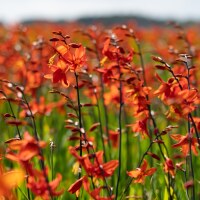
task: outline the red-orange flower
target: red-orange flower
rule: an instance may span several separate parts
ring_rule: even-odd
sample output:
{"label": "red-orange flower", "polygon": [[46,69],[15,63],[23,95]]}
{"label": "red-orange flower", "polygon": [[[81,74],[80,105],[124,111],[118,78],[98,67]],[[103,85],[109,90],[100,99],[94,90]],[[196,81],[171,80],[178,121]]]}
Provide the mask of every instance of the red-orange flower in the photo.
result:
{"label": "red-orange flower", "polygon": [[173,162],[170,158],[166,158],[166,160],[164,164],[164,170],[167,174],[169,172],[174,179],[175,175],[175,168]]}
{"label": "red-orange flower", "polygon": [[50,64],[50,67],[53,73],[54,74],[47,74],[46,73],[45,78],[50,79],[51,79],[53,83],[58,83],[60,82],[64,85],[62,86],[68,87],[69,85],[69,83],[67,79],[66,74],[69,69],[69,68],[64,61],[60,60],[58,60],[58,61],[54,63],[56,64]]}
{"label": "red-orange flower", "polygon": [[66,60],[69,62],[69,66],[71,71],[75,71],[81,67],[85,64],[86,60],[85,48],[81,45],[77,48],[75,48],[75,50],[72,48],[70,48],[70,49],[65,56]]}
{"label": "red-orange flower", "polygon": [[107,39],[104,44],[104,49],[103,47],[102,53],[106,56],[112,61],[118,61],[121,65],[126,64],[131,62],[133,57],[133,51],[131,48],[130,51],[126,54],[125,50],[121,47],[117,46],[113,46],[115,45],[111,44],[111,39]]}
{"label": "red-orange flower", "polygon": [[[76,157],[79,162],[83,167],[89,176],[97,177],[98,178],[109,177],[113,175],[114,171],[118,166],[118,160],[112,160],[108,162],[104,163],[103,162],[103,151],[99,151],[94,154],[87,154],[81,157],[78,154],[75,149],[76,148],[70,147],[69,146],[70,153]],[[91,161],[91,159],[94,159],[94,162]]]}
{"label": "red-orange flower", "polygon": [[60,182],[62,178],[61,174],[57,174],[57,177],[53,180],[51,182],[47,183],[47,181],[44,175],[44,172],[36,170],[33,170],[33,175],[28,177],[28,183],[27,185],[30,190],[37,196],[41,197],[45,200],[47,200],[51,199],[51,196],[58,196],[62,194],[63,192],[63,190],[57,191],[57,187],[58,187]]}
{"label": "red-orange flower", "polygon": [[146,160],[144,159],[143,163],[141,167],[136,169],[137,170],[133,170],[126,173],[131,177],[135,178],[134,182],[137,183],[144,183],[146,176],[150,176],[158,169],[154,168],[151,168],[147,169],[148,164]]}
{"label": "red-orange flower", "polygon": [[181,150],[184,156],[186,157],[188,155],[189,151],[190,145],[189,145],[191,141],[191,149],[195,155],[198,155],[198,151],[197,151],[196,147],[198,143],[197,144],[197,139],[192,137],[191,133],[184,136],[180,134],[170,134],[171,138],[179,142],[171,146],[175,148],[177,147],[181,147]]}
{"label": "red-orange flower", "polygon": [[42,148],[46,146],[46,143],[42,141],[39,141],[39,142],[27,132],[25,132],[24,135],[24,139],[20,140],[18,139],[13,139],[9,140],[6,142],[8,145],[9,149],[13,150],[17,150],[20,151],[16,154],[14,154],[10,152],[6,155],[7,158],[12,160],[20,162],[21,161],[28,161],[34,157],[35,156],[39,155],[39,148]]}
{"label": "red-orange flower", "polygon": [[[178,82],[174,79],[176,78],[169,78],[167,82],[164,82],[156,73],[156,75],[158,79],[161,83],[160,87],[153,94],[158,95],[165,104],[170,106],[170,112],[175,113],[180,117],[187,117],[188,114],[195,110],[195,104],[199,103],[198,91],[194,88],[188,89],[187,83],[187,79],[180,79],[178,84]],[[168,113],[168,117],[171,117],[170,113]]]}
{"label": "red-orange flower", "polygon": [[134,133],[141,133],[144,138],[145,134],[146,136],[150,136],[149,135],[147,127],[148,117],[143,118],[145,119],[140,119],[138,120],[133,124],[127,126],[131,126]]}
{"label": "red-orange flower", "polygon": [[61,44],[56,44],[54,48],[56,52],[56,54],[51,57],[49,61],[49,66],[53,74],[46,74],[44,78],[51,79],[53,83],[57,83],[61,82],[63,85],[63,86],[67,87],[69,86],[69,82],[67,78],[67,73],[70,71],[74,72],[75,71],[79,69],[85,64],[86,60],[85,48],[81,45],[77,44],[65,44],[59,45]]}

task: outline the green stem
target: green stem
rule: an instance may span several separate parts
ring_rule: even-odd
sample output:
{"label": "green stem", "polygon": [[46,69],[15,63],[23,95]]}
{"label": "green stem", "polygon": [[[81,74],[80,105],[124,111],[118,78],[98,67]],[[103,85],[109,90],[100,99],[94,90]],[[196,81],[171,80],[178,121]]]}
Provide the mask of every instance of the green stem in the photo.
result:
{"label": "green stem", "polygon": [[100,109],[99,102],[96,91],[94,91],[95,99],[96,97],[97,105],[98,117],[100,125],[100,131],[102,144],[104,153],[104,157],[105,163],[107,161],[106,156],[106,150],[104,142],[103,134],[103,130],[101,117],[101,113]]}
{"label": "green stem", "polygon": [[[81,107],[80,98],[79,89],[78,74],[75,72],[74,72],[76,83],[77,101],[78,99],[78,117],[79,121],[80,135],[80,141],[79,145],[80,151],[80,155],[82,158],[82,134],[85,134],[83,133],[82,132],[82,128],[83,128],[82,124],[82,120]],[[79,165],[80,171],[79,170],[79,174],[78,176],[80,180],[81,177],[81,165]]]}
{"label": "green stem", "polygon": [[30,200],[30,194],[28,192],[28,198],[26,195],[21,189],[22,188],[18,187],[19,190],[23,195],[26,200]]}
{"label": "green stem", "polygon": [[[12,115],[13,118],[16,119],[16,117],[13,110],[12,106],[10,102],[10,100],[8,100],[8,102]],[[19,138],[22,139],[21,134],[19,130],[18,125],[16,125],[16,128]],[[6,98],[7,99],[8,99],[6,94],[3,92],[2,93]]]}
{"label": "green stem", "polygon": [[[190,119],[190,115],[188,113],[188,126],[189,142],[189,161],[190,169],[189,176],[192,177],[193,183],[194,181],[194,171],[193,167],[192,154],[192,136],[193,138],[191,131]],[[185,66],[186,64],[187,73],[188,89],[189,91],[190,89],[190,70],[188,65],[186,61]],[[195,199],[195,188],[193,184],[191,194],[191,199]]]}
{"label": "green stem", "polygon": [[51,172],[51,180],[53,180],[54,176],[54,167],[53,162],[54,164],[53,155],[54,145],[52,141],[50,143],[50,158]]}
{"label": "green stem", "polygon": [[122,83],[122,74],[119,63],[118,65],[119,69],[119,94],[120,100],[119,100],[120,102],[119,107],[120,105],[119,110],[118,122],[119,128],[119,145],[118,158],[119,162],[118,171],[118,176],[116,188],[116,195],[115,199],[117,200],[118,196],[118,190],[121,177],[121,168],[122,162],[121,164],[122,148],[122,110],[123,104]]}

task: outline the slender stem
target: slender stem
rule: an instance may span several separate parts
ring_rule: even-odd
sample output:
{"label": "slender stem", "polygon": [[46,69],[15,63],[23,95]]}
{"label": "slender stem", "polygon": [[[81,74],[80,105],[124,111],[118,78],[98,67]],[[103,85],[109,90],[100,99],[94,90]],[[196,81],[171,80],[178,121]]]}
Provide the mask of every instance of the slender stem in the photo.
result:
{"label": "slender stem", "polygon": [[[79,121],[80,135],[80,141],[79,145],[80,151],[80,155],[82,158],[82,128],[83,128],[82,124],[82,120],[81,107],[80,98],[79,89],[78,74],[75,72],[74,72],[76,83],[77,98],[78,102],[78,117]],[[81,177],[81,165],[79,165],[80,171],[79,169],[79,174],[78,176],[80,180]]]}
{"label": "slender stem", "polygon": [[191,121],[193,126],[194,126],[196,137],[199,145],[200,147],[200,139],[199,134],[197,128],[197,127],[191,114],[192,113],[189,113],[189,117]]}
{"label": "slender stem", "polygon": [[[50,158],[51,172],[51,178],[52,182],[54,178],[54,163],[53,165],[54,162],[53,157],[54,145],[52,141],[50,143]],[[52,200],[54,200],[54,197],[52,197]]]}
{"label": "slender stem", "polygon": [[[3,91],[1,92],[6,98],[7,100],[8,99],[8,105],[9,105],[12,115],[13,118],[16,119],[16,117],[13,110],[12,106],[9,99],[7,97],[7,96]],[[21,134],[19,130],[18,124],[17,126],[16,124],[16,128],[19,138],[22,139]]]}
{"label": "slender stem", "polygon": [[[189,176],[192,177],[193,183],[194,181],[194,171],[193,167],[192,154],[192,139],[190,135],[191,135],[190,131],[191,132],[190,128],[189,115],[188,117],[188,128],[189,134],[188,132],[189,136],[189,166],[190,164],[189,170],[190,168]],[[195,199],[195,188],[193,184],[191,194],[191,199]]]}
{"label": "slender stem", "polygon": [[[192,136],[191,129],[190,120],[190,116],[188,113],[188,127],[189,143],[189,161],[190,169],[189,176],[192,177],[193,183],[194,181],[194,172],[192,158]],[[185,66],[186,64],[187,73],[188,89],[189,91],[190,89],[190,70],[188,65],[186,61]],[[192,186],[191,197],[193,199],[195,199],[195,189],[194,185]]]}
{"label": "slender stem", "polygon": [[[130,170],[132,163],[130,158],[129,160],[129,155],[131,152],[131,144],[130,140],[131,142],[130,134],[131,136],[130,131],[130,129],[127,125],[126,128],[126,132],[125,130],[126,134],[126,157],[127,155],[126,160],[126,166],[127,170]],[[128,121],[128,118],[127,113],[124,107],[124,117],[126,126],[128,123],[129,125]],[[140,142],[138,142],[139,148],[139,155],[140,153]],[[129,192],[128,190],[127,193]],[[139,156],[140,158],[140,155]]]}
{"label": "slender stem", "polygon": [[109,128],[108,124],[109,125],[108,110],[106,105],[105,102],[104,93],[105,95],[105,87],[103,82],[103,78],[101,74],[100,76],[102,77],[100,77],[101,81],[101,89],[102,89],[101,93],[101,97],[103,104],[104,112],[105,122],[106,134],[108,141],[108,145],[109,149],[108,151],[110,159],[111,157],[111,142],[109,136]]}
{"label": "slender stem", "polygon": [[[184,172],[183,170],[185,181],[186,183],[187,181],[187,156],[186,158],[186,166]],[[187,188],[186,191],[186,195],[188,200],[191,199],[189,197],[188,190]]]}
{"label": "slender stem", "polygon": [[[29,200],[33,199],[31,197],[30,190],[27,186],[27,190],[28,200]],[[28,177],[27,175],[26,182],[27,184],[28,182]],[[28,175],[27,169],[26,172]]]}
{"label": "slender stem", "polygon": [[105,124],[106,131],[106,135],[107,137],[109,150],[108,151],[109,156],[111,159],[111,143],[109,135],[109,125],[108,127],[109,122],[108,115],[108,111],[107,107],[105,103],[104,94],[105,93],[104,90],[104,86],[103,81],[101,85],[102,91],[102,96],[101,94],[103,103],[104,110]]}
{"label": "slender stem", "polygon": [[[85,143],[89,142],[88,141],[86,137],[86,136],[85,132],[83,128],[82,117],[81,106],[80,97],[79,84],[79,80],[78,82],[79,75],[75,72],[74,72],[76,83],[77,100],[78,102],[78,114],[77,112],[79,121],[80,135],[80,141],[79,146],[80,152],[79,154],[81,158],[83,153],[82,148],[82,138],[83,138]],[[78,176],[79,180],[81,177],[82,171],[82,167],[80,163],[79,165],[79,170],[80,168]],[[94,183],[92,175],[90,178],[91,178],[93,188],[95,188],[95,184]],[[87,151],[89,155],[89,148],[87,148]],[[77,199],[79,199],[78,195],[76,198]]]}
{"label": "slender stem", "polygon": [[118,171],[118,176],[116,188],[116,195],[115,199],[119,198],[118,197],[118,191],[121,175],[121,166],[122,162],[121,164],[122,148],[122,112],[123,102],[122,85],[122,74],[119,63],[118,62],[119,72],[119,96],[120,98],[119,102],[120,100],[119,109],[118,123],[119,127],[119,145],[118,158],[119,162]]}
{"label": "slender stem", "polygon": [[[127,126],[126,127],[126,131],[125,129],[126,135],[126,150],[127,156],[126,165],[128,170],[131,165],[131,160],[127,157],[129,157],[129,153],[131,152],[131,147],[130,149],[131,145],[130,140],[131,142],[130,137],[131,134],[130,133],[130,128]],[[124,107],[124,111],[123,115],[124,113],[124,118],[126,126],[128,123],[129,124],[128,120],[128,116],[126,111]]]}
{"label": "slender stem", "polygon": [[[15,120],[16,118],[16,117],[12,108],[10,101],[8,99],[9,106],[12,114],[14,118]],[[17,124],[16,126],[17,132],[20,139],[22,139],[21,134],[19,130],[19,128]]]}
{"label": "slender stem", "polygon": [[147,85],[145,72],[144,61],[142,52],[140,43],[138,42],[140,41],[136,41],[136,42],[138,49],[139,52],[137,53],[139,53],[140,61],[142,69],[142,72],[144,84],[146,86]]}
{"label": "slender stem", "polygon": [[51,140],[50,147],[50,158],[51,172],[51,180],[53,180],[54,174],[54,167],[53,162],[54,164],[53,155],[54,147],[52,143],[53,143]]}
{"label": "slender stem", "polygon": [[103,130],[101,117],[101,113],[100,109],[99,102],[96,91],[94,91],[94,93],[97,103],[98,118],[100,125],[100,131],[102,144],[104,153],[104,157],[105,163],[107,161],[106,156],[106,150],[104,142],[103,134]]}
{"label": "slender stem", "polygon": [[19,190],[23,195],[26,200],[30,200],[30,196],[28,195],[27,197],[26,195],[19,186],[18,188]]}

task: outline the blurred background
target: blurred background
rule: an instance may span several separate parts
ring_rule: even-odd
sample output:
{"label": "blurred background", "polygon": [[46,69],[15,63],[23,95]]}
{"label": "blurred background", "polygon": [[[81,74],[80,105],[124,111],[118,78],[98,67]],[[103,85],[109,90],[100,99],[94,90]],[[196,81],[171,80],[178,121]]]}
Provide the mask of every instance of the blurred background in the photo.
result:
{"label": "blurred background", "polygon": [[200,0],[169,0],[165,1],[157,0],[122,0],[103,0],[99,1],[95,0],[51,0],[5,0],[3,1],[1,0],[1,4],[0,21],[7,24],[11,24],[17,22],[21,22],[33,20],[69,21],[73,21],[83,19],[91,20],[94,18],[106,17],[107,18],[114,16],[127,17],[144,17],[149,19],[158,20],[167,20],[188,21],[192,21],[196,22],[200,20],[200,14],[199,10],[200,6]]}

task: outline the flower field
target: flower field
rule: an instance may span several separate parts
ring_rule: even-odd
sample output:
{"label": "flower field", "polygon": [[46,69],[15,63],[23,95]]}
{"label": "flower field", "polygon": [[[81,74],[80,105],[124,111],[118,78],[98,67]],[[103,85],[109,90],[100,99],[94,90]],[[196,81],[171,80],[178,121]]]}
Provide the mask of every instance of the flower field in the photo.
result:
{"label": "flower field", "polygon": [[200,96],[199,92],[200,78],[200,34],[199,27],[195,26],[183,27],[173,22],[161,27],[152,27],[144,28],[130,22],[126,25],[118,25],[110,27],[105,27],[101,25],[87,26],[73,23],[64,25],[49,23],[35,23],[25,26],[20,25],[10,26],[0,26],[0,128],[1,132],[0,149],[0,199],[53,200],[80,199],[111,200],[133,199],[158,200],[192,200],[200,198],[200,175],[198,171],[200,166],[199,152],[200,144]]}

